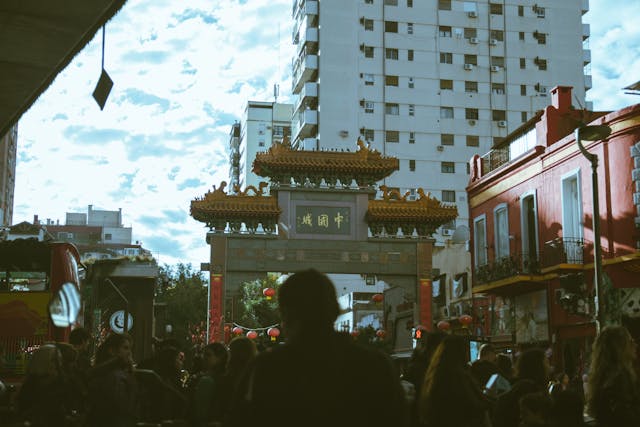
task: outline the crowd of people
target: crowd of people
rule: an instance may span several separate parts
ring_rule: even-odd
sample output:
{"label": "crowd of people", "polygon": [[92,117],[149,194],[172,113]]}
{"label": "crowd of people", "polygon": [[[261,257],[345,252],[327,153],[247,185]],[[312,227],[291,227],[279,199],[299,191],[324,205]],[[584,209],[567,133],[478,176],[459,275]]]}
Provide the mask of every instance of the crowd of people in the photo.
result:
{"label": "crowd of people", "polygon": [[278,301],[286,342],[259,353],[252,339],[242,336],[232,339],[228,346],[218,342],[209,344],[185,367],[185,357],[177,342],[169,340],[159,343],[152,358],[135,365],[132,359],[132,340],[127,334],[111,334],[99,346],[93,359],[89,354],[90,335],[82,328],[73,329],[69,343],[44,344],[31,356],[26,377],[16,398],[20,425],[122,427],[167,425],[203,427],[285,426],[448,427],[575,427],[585,425],[585,410],[590,416],[589,423],[599,427],[628,427],[638,425],[640,418],[640,384],[634,363],[637,347],[624,327],[605,327],[594,342],[587,390],[574,388],[565,374],[558,374],[552,380],[547,356],[542,349],[533,348],[520,352],[513,366],[510,355],[498,353],[489,343],[481,347],[478,360],[469,363],[467,344],[463,337],[439,332],[427,333],[419,342],[403,372],[381,351],[360,346],[348,335],[334,331],[333,325],[339,311],[335,287],[327,276],[314,270],[307,270],[290,275],[278,292]]}

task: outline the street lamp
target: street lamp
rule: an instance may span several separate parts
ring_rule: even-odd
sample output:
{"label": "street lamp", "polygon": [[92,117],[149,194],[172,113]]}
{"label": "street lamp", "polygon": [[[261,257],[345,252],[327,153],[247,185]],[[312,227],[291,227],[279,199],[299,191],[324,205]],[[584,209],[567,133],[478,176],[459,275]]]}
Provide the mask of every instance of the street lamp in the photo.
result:
{"label": "street lamp", "polygon": [[594,252],[594,270],[595,312],[596,334],[600,334],[601,318],[601,304],[600,297],[602,282],[602,255],[600,227],[599,199],[598,190],[598,178],[597,173],[598,159],[597,155],[588,152],[582,144],[582,140],[593,141],[604,139],[611,133],[611,127],[604,125],[596,125],[586,126],[579,126],[575,131],[575,138],[581,153],[591,162],[592,170],[592,192],[593,214]]}

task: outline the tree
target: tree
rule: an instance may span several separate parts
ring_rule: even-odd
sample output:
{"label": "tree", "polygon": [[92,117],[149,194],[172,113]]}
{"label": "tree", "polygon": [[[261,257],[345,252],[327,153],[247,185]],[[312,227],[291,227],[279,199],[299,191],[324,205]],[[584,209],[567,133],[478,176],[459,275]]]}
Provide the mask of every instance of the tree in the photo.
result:
{"label": "tree", "polygon": [[[269,274],[266,278],[243,283],[240,288],[239,314],[233,321],[243,327],[253,329],[265,328],[280,323],[280,318],[277,301],[275,297],[269,300],[263,293],[263,289],[268,288],[278,289],[280,285],[277,281],[277,276]],[[259,331],[259,340],[264,343],[268,342],[265,330]]]}
{"label": "tree", "polygon": [[203,344],[199,341],[204,341],[203,330],[207,317],[207,293],[208,289],[206,280],[203,273],[195,270],[191,264],[180,263],[175,266],[164,265],[160,267],[155,291],[156,302],[166,303],[166,323],[172,326],[171,336],[184,346],[191,346],[195,344]]}

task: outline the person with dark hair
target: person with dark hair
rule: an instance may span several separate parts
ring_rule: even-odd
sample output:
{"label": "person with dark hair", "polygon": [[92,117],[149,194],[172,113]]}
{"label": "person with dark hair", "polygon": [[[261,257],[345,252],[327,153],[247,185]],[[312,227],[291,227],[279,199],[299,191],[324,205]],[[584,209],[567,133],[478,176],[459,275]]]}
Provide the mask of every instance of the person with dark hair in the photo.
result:
{"label": "person with dark hair", "polygon": [[510,390],[498,397],[493,420],[494,427],[517,427],[520,419],[519,401],[524,395],[532,393],[546,393],[548,377],[549,377],[549,366],[547,358],[544,351],[538,348],[531,348],[522,352],[516,362],[516,376],[514,381]]}
{"label": "person with dark hair", "polygon": [[520,398],[519,403],[520,420],[519,427],[547,427],[548,425],[549,414],[551,409],[551,399],[544,393],[529,393]]}
{"label": "person with dark hair", "polygon": [[498,369],[498,373],[510,383],[512,383],[514,378],[512,362],[511,358],[508,354],[500,353],[496,355],[496,365]]}
{"label": "person with dark hair", "polygon": [[74,370],[77,374],[79,379],[83,382],[86,388],[88,381],[89,371],[91,370],[92,364],[89,349],[91,342],[91,335],[84,327],[77,327],[71,331],[69,338],[69,344],[73,346],[77,353]]}
{"label": "person with dark hair", "polygon": [[379,351],[358,346],[351,336],[334,331],[334,323],[340,311],[334,286],[328,276],[311,269],[290,275],[278,290],[278,301],[286,342],[258,355],[248,373],[238,396],[241,400],[234,403],[233,413],[229,420],[230,426],[297,426],[372,427],[405,426],[407,414],[400,380],[389,358]]}
{"label": "person with dark hair", "polygon": [[221,342],[215,342],[209,344],[204,347],[204,357],[203,355],[204,370],[199,379],[195,382],[191,397],[192,401],[192,406],[191,411],[193,419],[193,425],[196,427],[207,426],[209,423],[222,421],[223,413],[222,403],[223,399],[221,395],[223,391],[223,379],[228,358],[228,353],[226,347]]}
{"label": "person with dark hair", "polygon": [[485,425],[489,418],[489,403],[482,394],[467,370],[465,341],[459,336],[451,335],[444,338],[434,354],[426,374],[418,407],[420,425],[428,427],[480,427]]}
{"label": "person with dark hair", "polygon": [[479,358],[470,364],[470,372],[476,383],[479,388],[483,389],[492,375],[498,373],[498,369],[496,363],[496,353],[492,344],[485,343],[480,346],[478,357]]}
{"label": "person with dark hair", "polygon": [[238,389],[244,374],[257,355],[257,347],[254,341],[244,336],[239,336],[232,339],[228,346],[229,356],[225,373],[222,379],[222,391],[219,395],[220,403],[223,413],[224,426],[226,425],[231,415],[231,405],[233,397]]}
{"label": "person with dark hair", "polygon": [[95,365],[90,374],[88,400],[87,425],[98,427],[128,427],[134,425],[138,416],[138,388],[133,374],[132,347],[132,341],[128,334],[110,334],[99,347],[96,353]]}
{"label": "person with dark hair", "polygon": [[598,427],[626,427],[637,426],[640,421],[640,382],[634,367],[634,363],[636,356],[636,345],[627,329],[621,326],[610,326],[604,328],[596,338],[593,347],[587,395],[588,407],[588,413],[597,421]]}
{"label": "person with dark hair", "polygon": [[584,400],[582,394],[572,389],[567,389],[551,394],[551,407],[549,419],[549,423],[550,427],[584,427]]}

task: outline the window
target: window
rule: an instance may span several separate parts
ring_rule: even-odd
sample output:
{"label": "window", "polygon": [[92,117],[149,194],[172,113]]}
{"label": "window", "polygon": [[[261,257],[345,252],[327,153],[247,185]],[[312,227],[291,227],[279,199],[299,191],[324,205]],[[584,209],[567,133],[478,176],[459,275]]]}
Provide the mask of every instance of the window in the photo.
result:
{"label": "window", "polygon": [[374,58],[374,47],[366,46],[364,48],[364,56],[367,58]]}
{"label": "window", "polygon": [[521,114],[521,121],[522,123],[526,123],[528,119],[528,115],[526,111],[522,111]]}
{"label": "window", "polygon": [[370,19],[365,19],[364,22],[364,27],[365,31],[374,31],[374,20]]}
{"label": "window", "polygon": [[374,113],[374,107],[375,103],[372,101],[365,101],[364,105],[365,113],[371,114]]}
{"label": "window", "polygon": [[414,86],[414,79],[413,77],[409,77],[408,80],[408,88],[412,88],[413,90]]}
{"label": "window", "polygon": [[467,135],[466,138],[466,145],[470,147],[478,147],[479,145],[479,136],[475,135]]}
{"label": "window", "polygon": [[502,83],[492,83],[491,88],[492,86],[492,93],[496,94],[500,94],[500,95],[505,93],[505,85]]}
{"label": "window", "polygon": [[385,32],[392,33],[397,33],[398,31],[398,22],[394,21],[385,21]]}
{"label": "window", "polygon": [[473,38],[477,38],[477,29],[475,28],[464,28],[464,38],[467,39]]}
{"label": "window", "polygon": [[386,77],[385,75],[385,85],[388,86],[393,86],[397,87],[398,85],[399,80],[398,76],[387,75]]}
{"label": "window", "polygon": [[260,147],[264,147],[265,145],[265,141],[266,140],[263,139],[259,140],[258,145]]}
{"label": "window", "polygon": [[412,8],[413,6],[413,0],[407,0],[407,6],[408,8]]}
{"label": "window", "polygon": [[440,118],[446,119],[450,119],[454,118],[454,112],[453,107],[440,107]]}
{"label": "window", "polygon": [[506,119],[506,111],[504,110],[492,110],[492,120],[495,121],[505,121]]}
{"label": "window", "polygon": [[524,58],[520,58],[519,61],[520,67],[521,69],[525,69],[526,67],[526,59]]}
{"label": "window", "polygon": [[414,59],[414,50],[411,49],[407,51],[407,60],[409,61],[413,61]]}
{"label": "window", "polygon": [[413,25],[413,23],[407,23],[407,34],[413,34],[414,30]]}
{"label": "window", "polygon": [[104,238],[105,241],[108,241],[112,240],[112,234],[110,233],[105,233]]}
{"label": "window", "polygon": [[453,54],[449,52],[441,52],[440,55],[440,63],[447,64],[452,64],[452,60]]}
{"label": "window", "polygon": [[478,91],[478,83],[475,81],[465,81],[465,92],[473,93],[477,93]]}
{"label": "window", "polygon": [[533,35],[536,40],[537,40],[538,44],[546,44],[546,34],[535,31]]}
{"label": "window", "polygon": [[274,125],[273,130],[273,136],[276,137],[290,136],[290,132],[291,130],[289,126],[284,126]]}
{"label": "window", "polygon": [[464,54],[464,63],[467,64],[471,64],[475,66],[477,66],[477,55]]}
{"label": "window", "polygon": [[498,260],[509,256],[510,252],[509,243],[510,243],[509,236],[508,215],[507,204],[500,204],[494,209],[495,245],[495,259]]}
{"label": "window", "polygon": [[533,9],[533,11],[536,15],[536,16],[540,18],[544,18],[545,16],[545,9],[544,7],[540,7],[536,5],[534,5],[532,9]]}
{"label": "window", "polygon": [[487,264],[487,249],[486,226],[486,218],[484,214],[479,217],[474,219],[474,263],[476,267],[483,266]]}
{"label": "window", "polygon": [[374,74],[365,73],[364,76],[365,85],[372,86],[374,85],[375,81],[375,79]]}
{"label": "window", "polygon": [[448,38],[452,37],[452,30],[450,26],[439,26],[439,36],[442,37],[448,37]]}
{"label": "window", "polygon": [[490,3],[490,14],[495,15],[502,15],[503,13],[503,8],[502,4],[492,3]]}
{"label": "window", "polygon": [[474,108],[465,108],[465,118],[469,120],[478,120],[479,112],[478,114],[478,109]]}
{"label": "window", "polygon": [[582,204],[580,174],[579,169],[561,177],[562,227],[563,237],[568,238],[564,242],[564,250],[568,260],[582,261],[582,257],[583,253],[581,245],[579,243],[583,236],[582,213]]}
{"label": "window", "polygon": [[525,39],[525,33],[523,32],[519,32],[519,39],[520,41],[524,41]]}
{"label": "window", "polygon": [[258,134],[260,135],[264,135],[266,131],[266,124],[264,123],[259,123],[258,126]]}
{"label": "window", "polygon": [[409,132],[409,144],[415,144],[415,132]]}
{"label": "window", "polygon": [[454,203],[456,202],[455,197],[455,191],[451,190],[442,190],[442,194],[441,199],[442,202]]}
{"label": "window", "polygon": [[387,48],[385,52],[386,59],[394,60],[398,60],[398,49],[392,48]]}
{"label": "window", "polygon": [[499,41],[504,41],[504,32],[501,30],[491,30],[490,33],[490,39],[493,39]]}
{"label": "window", "polygon": [[416,166],[415,164],[415,160],[411,159],[410,161],[409,159],[409,170],[411,171],[415,171]]}
{"label": "window", "polygon": [[399,141],[399,131],[386,131],[385,134],[385,142],[390,143],[398,143]]}
{"label": "window", "polygon": [[438,9],[441,10],[451,10],[451,0],[438,0]]}
{"label": "window", "polygon": [[413,104],[409,104],[408,109],[408,115],[411,116],[415,116],[415,105]]}
{"label": "window", "polygon": [[521,96],[526,96],[527,94],[527,85],[520,85],[520,90]]}
{"label": "window", "polygon": [[365,4],[372,4],[375,2],[372,0],[365,0]]}
{"label": "window", "polygon": [[396,6],[398,5],[398,0],[384,0],[384,3],[385,5]]}
{"label": "window", "polygon": [[500,56],[491,56],[490,65],[495,66],[497,66],[503,68],[504,66],[505,60],[504,62],[504,57]]}
{"label": "window", "polygon": [[476,2],[472,1],[465,1],[463,4],[463,11],[468,13],[469,12],[477,12],[477,7]]}
{"label": "window", "polygon": [[454,145],[454,135],[452,134],[441,134],[441,145],[452,146]]}
{"label": "window", "polygon": [[440,82],[440,89],[443,90],[453,90],[453,80],[445,79],[441,79]]}
{"label": "window", "polygon": [[364,130],[363,128],[361,133],[366,141],[374,141],[374,130],[372,129],[367,129],[365,128]]}
{"label": "window", "polygon": [[453,162],[441,162],[441,173],[455,173],[455,163]]}
{"label": "window", "polygon": [[547,70],[547,61],[544,59],[542,59],[536,58],[536,65],[537,65],[539,70]]}
{"label": "window", "polygon": [[524,6],[520,5],[518,7],[518,16],[523,17],[524,15]]}
{"label": "window", "polygon": [[389,115],[399,115],[399,104],[395,103],[386,103],[385,106],[385,113]]}

